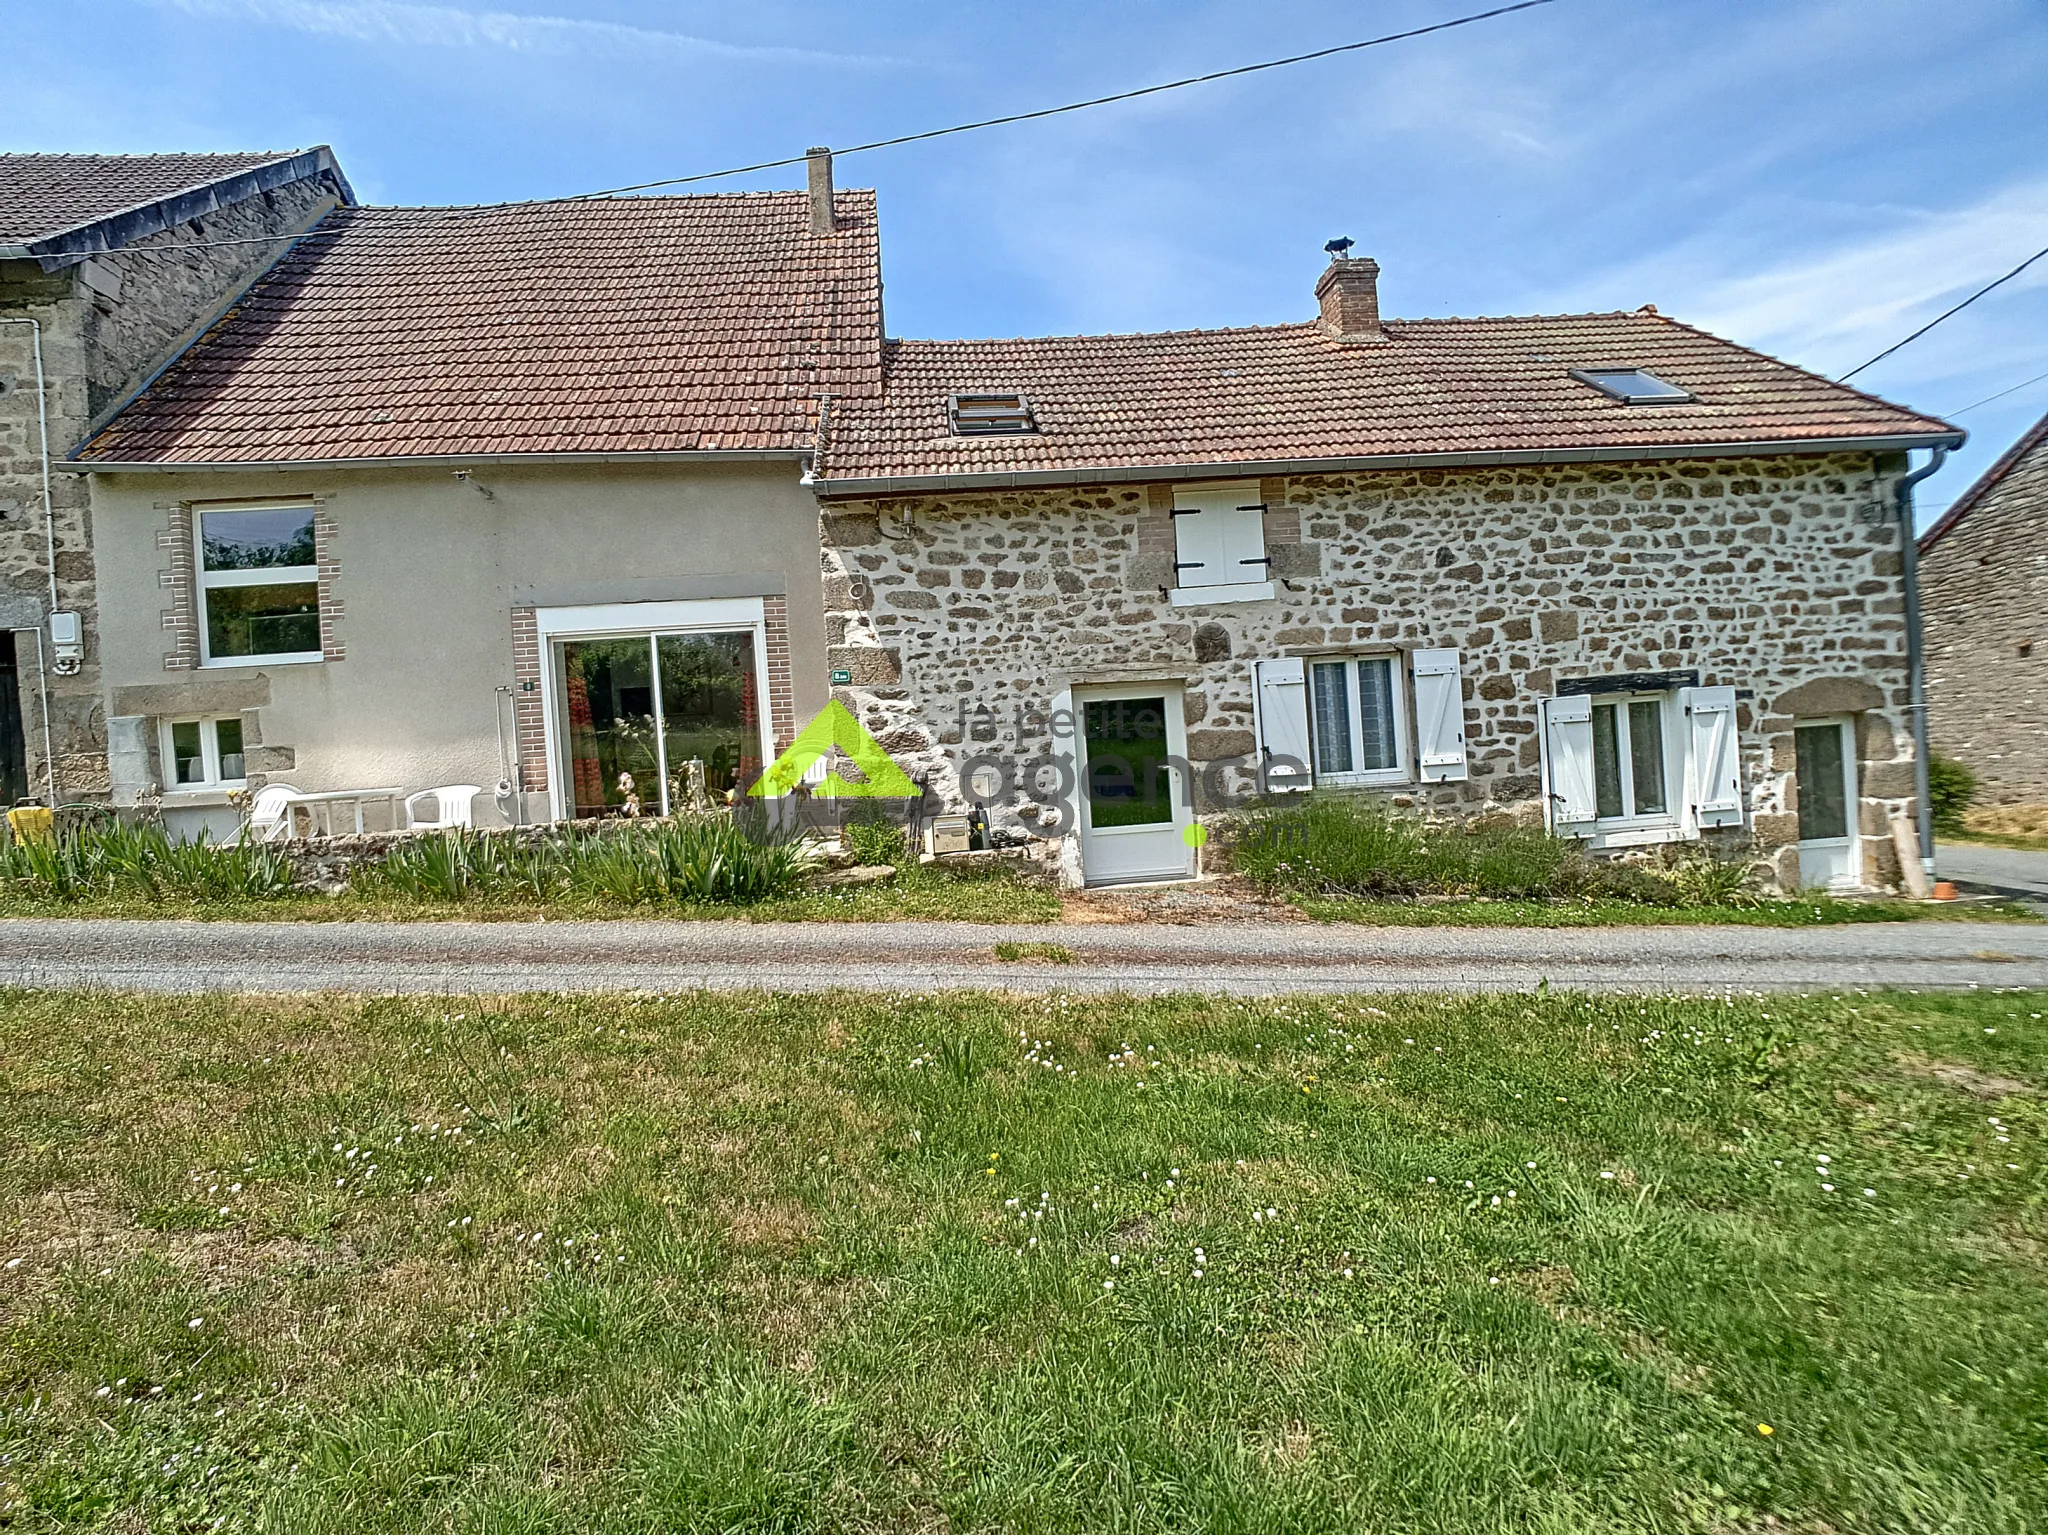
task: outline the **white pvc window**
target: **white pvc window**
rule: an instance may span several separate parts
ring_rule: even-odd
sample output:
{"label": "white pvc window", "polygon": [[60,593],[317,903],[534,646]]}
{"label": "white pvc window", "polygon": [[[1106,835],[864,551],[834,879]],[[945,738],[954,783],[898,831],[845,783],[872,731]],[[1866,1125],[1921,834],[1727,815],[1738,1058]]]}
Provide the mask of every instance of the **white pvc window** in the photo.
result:
{"label": "white pvc window", "polygon": [[298,506],[199,511],[196,517],[199,626],[202,660],[209,666],[322,660],[313,506]]}
{"label": "white pvc window", "polygon": [[1317,783],[1334,785],[1403,782],[1409,777],[1405,702],[1402,689],[1402,669],[1397,656],[1382,656],[1310,659],[1308,667],[1314,778]]}
{"label": "white pvc window", "polygon": [[1617,695],[1595,698],[1591,711],[1592,760],[1596,818],[1602,823],[1675,820],[1677,797],[1672,769],[1674,754],[1669,748],[1670,693],[1637,695]]}
{"label": "white pvc window", "polygon": [[175,792],[240,786],[247,779],[242,718],[238,716],[163,721],[160,746],[165,791]]}

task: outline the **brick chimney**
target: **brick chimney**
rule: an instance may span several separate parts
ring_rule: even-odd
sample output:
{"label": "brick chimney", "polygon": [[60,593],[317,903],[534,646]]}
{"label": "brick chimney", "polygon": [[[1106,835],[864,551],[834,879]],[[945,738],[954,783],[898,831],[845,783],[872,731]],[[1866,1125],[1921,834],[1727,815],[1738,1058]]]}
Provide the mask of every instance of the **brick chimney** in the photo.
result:
{"label": "brick chimney", "polygon": [[824,147],[813,147],[806,151],[810,213],[810,233],[814,235],[830,235],[835,229],[834,195],[831,151]]}
{"label": "brick chimney", "polygon": [[1372,258],[1335,257],[1314,288],[1320,307],[1319,326],[1338,340],[1348,342],[1378,342],[1386,339],[1380,323],[1377,289],[1378,265]]}

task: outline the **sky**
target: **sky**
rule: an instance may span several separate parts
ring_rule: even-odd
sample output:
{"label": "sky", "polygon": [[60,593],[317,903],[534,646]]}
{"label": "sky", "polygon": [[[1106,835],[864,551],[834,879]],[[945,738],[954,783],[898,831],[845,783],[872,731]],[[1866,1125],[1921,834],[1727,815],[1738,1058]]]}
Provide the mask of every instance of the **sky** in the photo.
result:
{"label": "sky", "polygon": [[[1048,334],[1282,323],[1310,318],[1324,240],[1345,235],[1380,262],[1383,312],[1408,317],[1658,308],[1830,376],[1855,367],[2048,242],[2048,0],[1557,0],[1543,7],[1419,39],[1043,121],[842,158],[838,183],[879,189],[889,332],[916,337]],[[986,0],[978,5],[754,0],[745,5],[622,0],[7,0],[0,150],[132,152],[333,146],[359,197],[378,204],[461,204],[556,195],[707,171],[1058,103],[1401,30],[1485,8],[1490,0]],[[1972,441],[1919,490],[1924,523],[2048,407],[2047,259],[1858,379],[1856,385],[1968,427]],[[710,189],[800,186],[801,167],[710,183]]]}

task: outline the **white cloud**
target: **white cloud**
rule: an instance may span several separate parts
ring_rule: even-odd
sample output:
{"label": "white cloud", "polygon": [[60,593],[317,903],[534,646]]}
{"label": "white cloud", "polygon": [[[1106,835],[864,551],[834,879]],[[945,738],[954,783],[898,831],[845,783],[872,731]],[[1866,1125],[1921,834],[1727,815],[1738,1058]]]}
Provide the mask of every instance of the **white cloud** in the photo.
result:
{"label": "white cloud", "polygon": [[[2048,179],[2009,186],[1968,207],[1941,213],[1899,211],[1894,230],[1823,251],[1798,255],[1767,269],[1710,285],[1700,293],[1693,313],[1707,328],[1775,350],[1833,360],[1844,369],[1890,344],[2048,244]],[[2043,261],[2000,291],[2006,296],[2048,283],[2048,261]]]}
{"label": "white cloud", "polygon": [[642,58],[652,55],[799,63],[885,65],[895,60],[778,46],[739,45],[685,34],[588,19],[494,11],[469,11],[453,6],[403,3],[399,0],[143,0],[146,4],[203,18],[257,22],[361,42],[458,48],[494,47],[534,55]]}

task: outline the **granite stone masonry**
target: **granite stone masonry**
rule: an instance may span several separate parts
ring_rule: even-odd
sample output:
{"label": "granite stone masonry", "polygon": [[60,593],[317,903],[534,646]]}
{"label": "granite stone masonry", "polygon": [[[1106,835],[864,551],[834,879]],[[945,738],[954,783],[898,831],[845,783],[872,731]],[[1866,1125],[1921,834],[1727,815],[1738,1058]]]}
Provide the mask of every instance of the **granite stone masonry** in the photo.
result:
{"label": "granite stone masonry", "polygon": [[1927,652],[1931,739],[1936,750],[1961,760],[1979,776],[1979,805],[2048,805],[2048,417],[2044,417],[1923,537],[1920,567]]}
{"label": "granite stone masonry", "polygon": [[[1890,821],[1911,808],[1914,791],[1899,540],[1889,507],[1904,455],[1859,453],[1507,469],[1410,470],[1259,480],[1274,599],[1172,607],[1172,489],[1146,483],[834,501],[823,508],[824,568],[831,664],[853,678],[835,691],[900,763],[958,806],[961,762],[981,752],[1027,760],[1073,749],[1052,739],[1046,716],[1056,691],[1074,684],[1154,678],[1181,682],[1193,765],[1253,754],[1255,660],[1453,647],[1460,653],[1469,775],[1463,782],[1395,786],[1396,801],[1450,816],[1544,814],[1538,705],[1573,679],[1698,670],[1700,683],[1737,688],[1744,819],[1718,840],[1753,848],[1783,885],[1799,883],[1795,719],[1852,715],[1857,727],[1865,883],[1897,884]],[[1048,812],[1023,786],[991,811],[995,826],[1034,830]],[[1197,788],[1197,812],[1222,809],[1214,784]]]}
{"label": "granite stone masonry", "polygon": [[[290,181],[47,273],[35,260],[0,260],[0,317],[35,319],[41,326],[50,454],[60,463],[51,478],[57,603],[84,617],[85,659],[78,673],[48,678],[58,797],[67,800],[100,799],[109,792],[105,717],[100,698],[96,577],[87,480],[63,470],[62,459],[135,388],[219,315],[281,249],[275,244],[235,245],[222,242],[303,230],[344,199],[345,183],[324,174]],[[0,323],[0,628],[40,628],[49,610],[50,571],[42,506],[42,463],[30,326]],[[21,714],[27,728],[28,781],[39,795],[45,788],[45,751],[33,641],[25,637],[20,649]]]}

